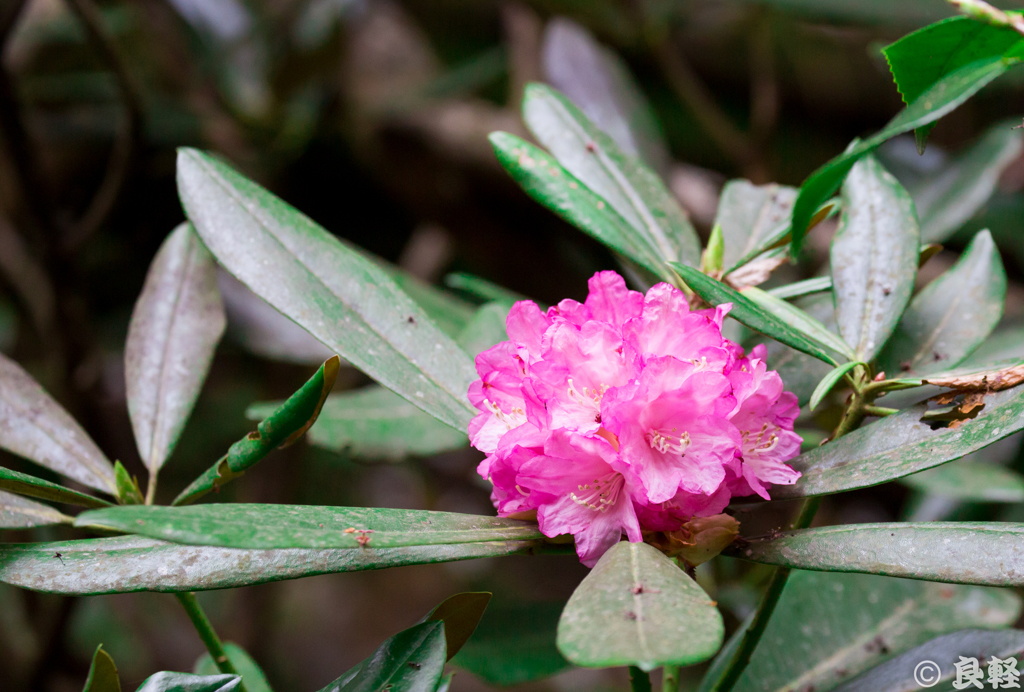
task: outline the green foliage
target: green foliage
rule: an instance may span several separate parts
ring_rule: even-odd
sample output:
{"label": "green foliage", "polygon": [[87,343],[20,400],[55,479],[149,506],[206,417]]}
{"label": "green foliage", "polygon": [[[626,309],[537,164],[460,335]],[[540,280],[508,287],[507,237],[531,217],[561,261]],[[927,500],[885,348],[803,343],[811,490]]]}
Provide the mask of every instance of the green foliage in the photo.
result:
{"label": "green foliage", "polygon": [[867,365],[860,361],[851,361],[838,366],[830,371],[819,383],[810,397],[809,406],[811,410],[815,409],[822,400],[835,386],[841,380],[857,366],[865,367]]}
{"label": "green foliage", "polygon": [[84,687],[82,692],[121,692],[120,681],[115,663],[108,653],[103,650],[101,644],[95,651]]}
{"label": "green foliage", "polygon": [[178,157],[179,195],[194,228],[219,262],[274,307],[300,324],[347,360],[428,413],[461,430],[475,413],[464,395],[474,376],[473,363],[400,287],[379,266],[336,239],[299,212],[211,156],[183,148]]}
{"label": "green foliage", "polygon": [[1006,293],[1006,276],[996,247],[988,231],[981,231],[973,240],[954,267],[924,288],[914,298],[900,320],[892,339],[879,359],[880,367],[888,373],[906,373],[912,375],[928,375],[955,367],[970,355],[993,329],[1002,316]]}
{"label": "green foliage", "polygon": [[440,621],[444,623],[446,647],[446,660],[450,660],[459,652],[474,633],[492,597],[491,592],[471,592],[458,594],[447,599],[438,605],[423,621]]}
{"label": "green foliage", "polygon": [[985,447],[1024,428],[1024,388],[1018,387],[995,393],[985,398],[985,406],[975,418],[964,421],[957,427],[938,427],[934,430],[922,417],[929,409],[927,403],[921,403],[877,421],[828,444],[805,453],[788,463],[803,475],[794,485],[772,487],[773,500],[835,493],[866,487],[893,480],[960,458]]}
{"label": "green foliage", "polygon": [[[812,356],[832,365],[838,364],[825,349],[819,340],[821,333],[816,328],[814,336],[794,326],[745,295],[728,286],[709,277],[692,268],[673,263],[673,268],[690,288],[709,304],[714,305],[725,303],[732,303],[730,316],[750,328],[804,353]],[[805,320],[804,328],[813,323]]]}
{"label": "green foliage", "polygon": [[371,692],[384,689],[406,690],[410,692],[434,692],[441,682],[446,658],[444,623],[437,621],[429,621],[414,626],[387,640],[371,655],[325,688],[320,692]]}
{"label": "green foliage", "polygon": [[808,529],[753,541],[732,553],[748,560],[801,569],[875,574],[950,583],[996,586],[1024,586],[1024,564],[1021,557],[1024,552],[1024,524],[993,522],[929,522],[916,523],[861,524]]}
{"label": "green foliage", "polygon": [[564,603],[536,603],[515,601],[491,605],[483,617],[476,631],[451,663],[494,685],[511,686],[545,678],[568,669],[572,665],[561,655],[556,645],[556,629]]}
{"label": "green foliage", "polygon": [[95,508],[111,506],[109,502],[27,474],[0,467],[0,490],[6,491],[29,497],[79,506]]}
{"label": "green foliage", "polygon": [[67,516],[55,509],[41,503],[35,502],[19,495],[0,491],[0,529],[28,528],[74,522],[72,518]]}
{"label": "green foliage", "polygon": [[77,517],[75,525],[97,527],[186,544],[253,549],[311,548],[385,548],[499,541],[532,540],[543,538],[535,524],[504,518],[418,510],[327,507],[230,503],[184,507],[128,506],[86,511]]}
{"label": "green foliage", "polygon": [[836,306],[836,319],[840,334],[853,349],[856,360],[870,361],[882,348],[895,328],[911,297],[917,272],[920,249],[918,222],[910,196],[873,156],[869,155],[854,165],[843,187],[842,216],[831,246],[831,273]]}
{"label": "green foliage", "polygon": [[901,483],[917,490],[939,496],[963,501],[1013,503],[1024,502],[1024,476],[1017,472],[994,464],[974,462],[965,460],[947,464],[902,478]]}
{"label": "green foliage", "polygon": [[572,595],[563,612],[558,625],[557,640],[558,650],[571,662],[584,667],[636,666],[645,671],[668,664],[691,665],[709,659],[721,646],[725,630],[721,617],[708,595],[671,560],[656,549],[644,543],[620,542],[608,550]]}
{"label": "green foliage", "polygon": [[793,188],[774,184],[758,186],[744,180],[733,180],[728,182],[722,190],[714,226],[721,228],[724,242],[724,252],[723,265],[728,273],[739,267],[742,260],[763,251],[766,240],[774,238],[788,229],[792,207],[798,191]]}
{"label": "green foliage", "polygon": [[134,536],[40,543],[0,544],[0,582],[38,591],[68,595],[95,595],[146,591],[175,592],[230,588],[316,575],[502,556],[543,552],[535,541],[495,541],[484,543],[466,543],[444,546],[418,546],[377,550],[373,547],[329,550],[312,549],[245,550],[183,545]]}
{"label": "green foliage", "polygon": [[232,445],[226,454],[178,495],[174,502],[175,505],[189,504],[242,474],[276,448],[290,445],[298,439],[314,424],[336,380],[340,364],[336,355],[325,362],[303,386],[259,423],[256,430]]}
{"label": "green foliage", "polygon": [[567,98],[555,90],[540,84],[529,84],[526,89],[522,103],[524,121],[538,140],[566,170],[605,202],[627,222],[634,235],[650,247],[661,260],[680,262],[689,266],[698,266],[700,259],[700,242],[684,211],[656,174],[637,159],[623,152],[610,137],[598,128]]}
{"label": "green foliage", "polygon": [[[980,587],[944,585],[866,575],[806,572],[793,572],[775,612],[747,668],[735,687],[735,692],[757,692],[783,689],[828,691],[900,653],[940,635],[968,627],[1001,628],[1011,625],[1020,613],[1020,599],[1008,591]],[[716,669],[728,660],[742,633],[742,628],[719,654],[698,692],[710,692],[708,682],[717,678]]]}
{"label": "green foliage", "polygon": [[145,284],[133,311],[125,348],[125,373],[129,413],[140,455],[152,475],[156,474],[174,449],[206,378],[216,347],[225,329],[226,320],[217,283],[215,262],[189,224],[185,223],[178,226],[166,239],[151,264]]}
{"label": "green foliage", "polygon": [[[229,642],[224,642],[224,650],[229,660],[240,676],[247,692],[272,692],[271,688],[264,673],[257,663],[241,647]],[[193,670],[194,675],[215,676],[219,674],[219,670],[208,652],[198,659]]]}
{"label": "green foliage", "polygon": [[161,672],[150,677],[140,686],[136,692],[234,692],[241,687],[241,677],[234,675],[195,675],[171,672]]}

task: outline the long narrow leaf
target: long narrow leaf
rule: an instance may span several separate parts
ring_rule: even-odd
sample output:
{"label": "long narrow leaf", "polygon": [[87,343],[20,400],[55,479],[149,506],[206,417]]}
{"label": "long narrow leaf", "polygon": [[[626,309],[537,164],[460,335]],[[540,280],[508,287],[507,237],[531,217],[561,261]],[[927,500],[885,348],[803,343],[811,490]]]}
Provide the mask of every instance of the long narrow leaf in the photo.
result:
{"label": "long narrow leaf", "polygon": [[424,312],[379,266],[340,242],[308,218],[208,154],[186,148],[179,152],[177,176],[180,197],[192,224],[219,262],[272,306],[284,313],[357,367],[435,417],[459,429],[464,429],[475,412],[465,394],[475,374],[472,362]]}
{"label": "long narrow leaf", "polygon": [[73,522],[72,518],[65,515],[53,508],[18,495],[6,492],[0,490],[0,529],[27,528],[60,524],[69,524]]}
{"label": "long narrow leaf", "polygon": [[113,505],[109,502],[36,477],[0,467],[0,489],[21,495],[49,501],[93,508],[100,508]]}

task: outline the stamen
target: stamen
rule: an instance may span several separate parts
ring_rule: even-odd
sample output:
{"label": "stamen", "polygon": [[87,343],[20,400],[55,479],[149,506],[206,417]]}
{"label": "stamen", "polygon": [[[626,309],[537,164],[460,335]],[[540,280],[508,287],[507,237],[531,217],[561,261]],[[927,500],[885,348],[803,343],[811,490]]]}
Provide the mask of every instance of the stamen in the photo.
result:
{"label": "stamen", "polygon": [[570,497],[575,503],[600,512],[606,512],[608,508],[615,505],[624,486],[624,477],[618,473],[613,473],[586,484],[577,486],[579,493],[570,493]]}
{"label": "stamen", "polygon": [[[661,453],[683,456],[690,443],[690,439],[688,432],[684,431],[677,437],[659,430],[652,430],[647,433],[647,441],[651,448]],[[671,432],[675,432],[675,427]]]}

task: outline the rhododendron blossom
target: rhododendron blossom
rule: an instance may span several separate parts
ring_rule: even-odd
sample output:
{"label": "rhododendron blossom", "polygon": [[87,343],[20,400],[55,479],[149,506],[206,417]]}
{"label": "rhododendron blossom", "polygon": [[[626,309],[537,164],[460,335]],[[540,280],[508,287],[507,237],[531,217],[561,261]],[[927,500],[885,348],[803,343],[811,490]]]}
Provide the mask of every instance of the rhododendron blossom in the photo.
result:
{"label": "rhododendron blossom", "polygon": [[516,303],[507,317],[507,340],[476,357],[479,379],[470,386],[469,398],[480,411],[468,427],[472,445],[488,455],[477,471],[493,485],[492,500],[502,517],[534,512],[544,535],[573,534],[582,563],[591,566],[625,534],[630,541],[643,541],[643,531],[676,531],[692,518],[720,514],[733,496],[757,494],[767,499],[771,484],[792,484],[800,475],[785,463],[797,454],[802,439],[792,431],[799,409],[795,395],[785,391],[780,376],[766,367],[764,346],[755,347],[750,354],[721,335],[722,323],[731,306],[692,311],[685,295],[673,286],[659,283],[644,294],[629,290],[618,273],[598,272],[589,282],[589,295],[583,304],[567,299],[545,312],[530,300]]}

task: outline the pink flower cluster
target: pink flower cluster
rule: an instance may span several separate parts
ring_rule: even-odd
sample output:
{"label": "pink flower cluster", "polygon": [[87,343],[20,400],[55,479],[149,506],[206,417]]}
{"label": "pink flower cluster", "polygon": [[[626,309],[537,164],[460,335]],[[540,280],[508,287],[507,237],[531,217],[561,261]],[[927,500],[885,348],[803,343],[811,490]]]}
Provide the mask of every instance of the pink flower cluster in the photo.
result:
{"label": "pink flower cluster", "polygon": [[502,517],[535,512],[542,532],[548,536],[574,534],[580,560],[590,567],[625,533],[630,541],[642,541],[642,531],[675,531],[692,517],[719,514],[734,496],[757,494],[767,499],[769,484],[792,484],[800,475],[784,463],[798,453],[801,439],[792,429],[799,409],[795,395],[785,391],[778,373],[766,369],[763,346],[755,347],[747,357],[741,347],[722,336],[720,327],[731,305],[691,312],[685,294],[668,284],[655,285],[646,295],[628,290],[621,276],[609,271],[593,276],[585,303],[565,299],[545,313],[532,301],[517,302],[507,317],[508,340],[480,354],[475,361],[480,378],[471,385],[468,397],[481,412],[469,425],[471,444],[488,455],[477,471],[493,484],[492,500]]}

